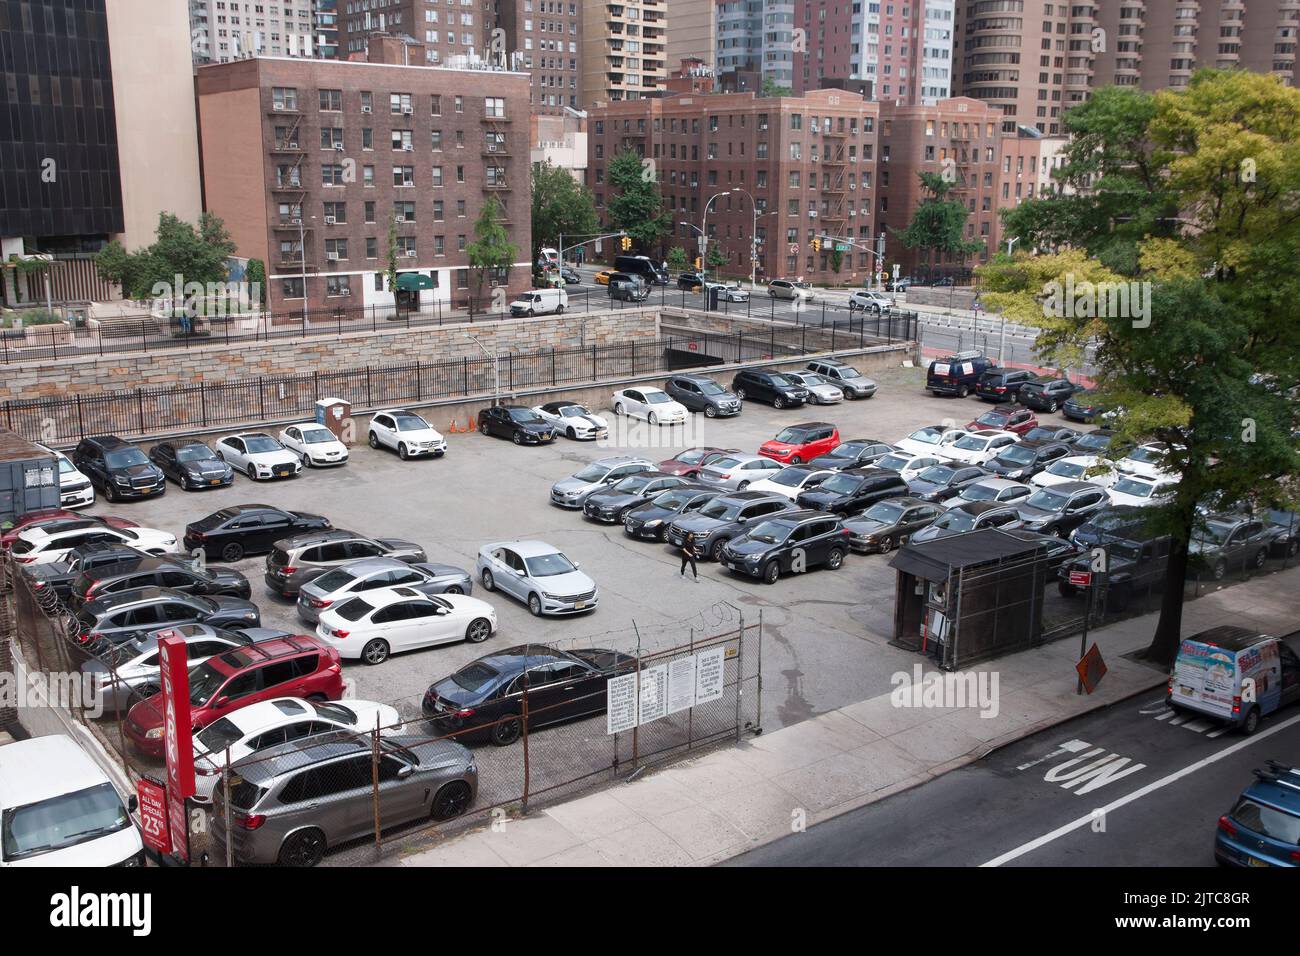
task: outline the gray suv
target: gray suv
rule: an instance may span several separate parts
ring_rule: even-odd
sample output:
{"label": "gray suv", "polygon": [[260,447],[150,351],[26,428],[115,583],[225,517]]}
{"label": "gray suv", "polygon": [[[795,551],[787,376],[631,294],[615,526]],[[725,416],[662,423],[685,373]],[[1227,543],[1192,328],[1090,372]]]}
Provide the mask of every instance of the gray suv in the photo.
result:
{"label": "gray suv", "polygon": [[550,499],[553,504],[570,509],[581,509],[587,496],[596,490],[601,489],[637,472],[656,469],[656,465],[647,459],[622,456],[598,459],[569,477],[559,480],[552,486]]}
{"label": "gray suv", "polygon": [[423,548],[409,541],[389,538],[371,538],[341,529],[308,532],[277,541],[265,560],[265,582],[272,591],[285,597],[296,597],[303,585],[333,568],[359,559],[375,557],[390,557],[409,563],[425,562],[427,556]]}
{"label": "gray suv", "polygon": [[676,518],[665,533],[665,541],[679,549],[685,542],[687,534],[694,533],[697,551],[716,560],[727,543],[758,522],[784,512],[799,510],[791,500],[780,494],[751,491],[741,491],[718,496],[695,512]]}
{"label": "gray suv", "polygon": [[[337,732],[307,737],[277,745],[233,763],[229,798],[232,828],[226,833],[226,786],[219,783],[214,792],[212,834],[221,853],[229,836],[233,858],[241,863],[308,867],[319,863],[328,847],[371,834],[375,824],[371,736]],[[428,818],[444,820],[460,816],[474,803],[479,778],[472,753],[460,743],[415,736],[393,736],[379,738],[378,788],[382,822],[386,827]],[[254,816],[261,821],[255,828],[245,823]]]}
{"label": "gray suv", "polygon": [[827,379],[830,383],[843,391],[849,399],[871,398],[877,390],[877,383],[863,375],[853,366],[835,360],[815,360],[808,363],[807,369]]}
{"label": "gray suv", "polygon": [[353,561],[332,569],[301,586],[297,602],[297,615],[305,623],[317,625],[322,610],[365,591],[398,586],[408,587],[425,594],[472,594],[471,574],[455,566],[423,562],[411,564],[395,558],[376,557]]}

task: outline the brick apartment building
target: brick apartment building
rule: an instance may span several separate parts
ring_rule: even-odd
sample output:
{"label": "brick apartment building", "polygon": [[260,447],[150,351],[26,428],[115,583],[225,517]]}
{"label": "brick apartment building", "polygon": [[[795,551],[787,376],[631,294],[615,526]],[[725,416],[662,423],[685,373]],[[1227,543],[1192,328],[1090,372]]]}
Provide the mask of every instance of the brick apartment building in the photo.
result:
{"label": "brick apartment building", "polygon": [[337,42],[340,57],[365,56],[371,34],[396,34],[408,36],[424,44],[423,57],[429,65],[458,65],[463,57],[487,58],[488,41],[496,24],[495,3],[491,0],[337,0]]}
{"label": "brick apartment building", "polygon": [[390,218],[395,223],[399,273],[415,272],[431,278],[434,288],[412,293],[422,304],[463,301],[478,288],[464,252],[483,204],[492,195],[502,202],[506,227],[521,258],[504,279],[512,292],[529,286],[530,232],[528,75],[520,73],[401,65],[404,61],[423,62],[423,49],[394,37],[373,37],[366,62],[265,57],[199,68],[197,86],[206,208],[223,219],[241,257],[261,259],[267,266],[270,306],[275,312],[324,307],[392,305],[396,299],[385,278]]}
{"label": "brick apartment building", "polygon": [[[800,97],[759,97],[750,92],[705,95],[678,91],[656,99],[604,105],[589,114],[588,182],[602,216],[610,198],[608,163],[625,148],[654,159],[666,211],[673,217],[673,232],[650,255],[662,258],[674,244],[695,256],[700,228],[728,255],[728,275],[747,275],[752,241],[761,278],[802,276],[811,282],[861,284],[877,267],[877,237],[885,231],[884,262],[888,273],[897,262],[903,275],[925,265],[943,271],[957,271],[988,258],[997,245],[1003,142],[998,111],[974,99],[946,99],[934,105],[897,106],[874,102],[855,91],[828,88],[811,91]],[[985,241],[984,250],[966,263],[947,257],[933,264],[903,247],[893,233],[906,227],[923,196],[917,172],[949,172],[958,185],[952,196],[969,205],[968,238]],[[826,235],[852,241],[836,273],[831,249],[813,250],[812,239]]]}
{"label": "brick apartment building", "polygon": [[582,13],[580,0],[499,0],[497,20],[513,68],[526,70],[532,74],[531,110],[535,114],[562,115],[565,109],[579,109],[581,105],[581,47]]}

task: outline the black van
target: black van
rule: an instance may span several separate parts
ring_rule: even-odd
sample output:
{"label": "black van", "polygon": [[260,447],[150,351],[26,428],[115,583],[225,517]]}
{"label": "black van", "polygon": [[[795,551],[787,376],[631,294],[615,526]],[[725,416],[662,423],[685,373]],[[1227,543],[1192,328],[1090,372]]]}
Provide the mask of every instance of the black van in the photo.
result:
{"label": "black van", "polygon": [[994,366],[996,362],[977,351],[964,351],[932,361],[928,368],[926,389],[932,393],[954,395],[963,398],[975,390],[983,373]]}
{"label": "black van", "polygon": [[620,255],[615,257],[614,269],[618,271],[641,277],[642,281],[648,285],[669,285],[669,279],[668,274],[660,269],[649,257],[645,256]]}

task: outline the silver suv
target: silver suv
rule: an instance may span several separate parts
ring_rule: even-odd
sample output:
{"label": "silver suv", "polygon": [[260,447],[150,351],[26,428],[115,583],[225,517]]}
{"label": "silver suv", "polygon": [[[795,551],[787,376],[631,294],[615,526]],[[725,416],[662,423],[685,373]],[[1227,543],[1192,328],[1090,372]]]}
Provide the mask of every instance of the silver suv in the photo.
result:
{"label": "silver suv", "polygon": [[296,597],[303,585],[333,568],[359,559],[375,557],[389,557],[410,563],[424,562],[427,556],[423,548],[409,541],[389,538],[371,538],[341,529],[308,532],[277,541],[265,560],[265,582],[272,591],[285,597]]}
{"label": "silver suv", "polygon": [[807,370],[822,376],[835,386],[842,390],[846,396],[852,399],[871,398],[878,388],[876,382],[864,376],[853,366],[833,360],[816,360],[808,363]]}
{"label": "silver suv", "polygon": [[621,479],[637,472],[656,469],[657,465],[647,459],[623,456],[598,459],[574,474],[557,482],[552,486],[550,499],[553,504],[570,509],[579,509],[583,507],[586,497],[594,491],[613,484]]}
{"label": "silver suv", "polygon": [[[231,764],[230,804],[232,856],[241,863],[315,866],[328,847],[374,833],[372,737],[336,732],[302,738],[265,749]],[[416,736],[393,736],[379,739],[378,785],[383,825],[392,826],[420,819],[446,820],[460,815],[474,803],[479,778],[472,753],[459,743]],[[213,795],[212,833],[221,853],[226,845],[225,784],[218,784]]]}

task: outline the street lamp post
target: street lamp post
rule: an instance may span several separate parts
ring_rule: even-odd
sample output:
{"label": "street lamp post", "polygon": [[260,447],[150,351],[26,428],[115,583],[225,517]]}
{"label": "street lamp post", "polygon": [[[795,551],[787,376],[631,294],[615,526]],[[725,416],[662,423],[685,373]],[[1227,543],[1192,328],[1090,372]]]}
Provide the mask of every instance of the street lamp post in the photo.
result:
{"label": "street lamp post", "polygon": [[713,194],[706,202],[702,214],[702,224],[700,230],[701,235],[700,240],[700,247],[702,272],[707,273],[708,269],[708,265],[706,260],[708,239],[707,226],[707,218],[710,206],[717,199],[724,196],[730,195],[731,190]]}

